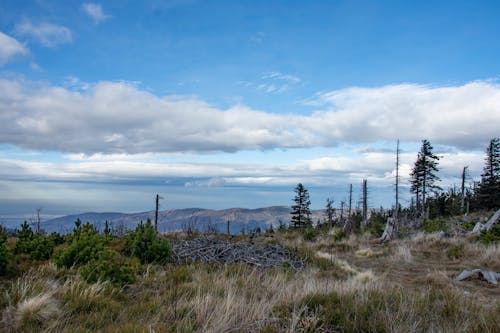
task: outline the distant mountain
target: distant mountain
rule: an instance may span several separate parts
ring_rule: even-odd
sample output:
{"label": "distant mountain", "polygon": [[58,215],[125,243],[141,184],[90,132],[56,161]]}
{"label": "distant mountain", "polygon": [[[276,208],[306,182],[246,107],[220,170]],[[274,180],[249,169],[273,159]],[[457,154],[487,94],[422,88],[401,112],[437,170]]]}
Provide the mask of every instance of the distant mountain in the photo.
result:
{"label": "distant mountain", "polygon": [[117,220],[129,214],[113,212],[105,212],[101,213],[97,212],[87,212],[81,214],[69,215],[56,218],[41,222],[41,227],[47,232],[52,232],[67,233],[72,231],[74,226],[74,222],[79,218],[83,223],[88,222],[93,224],[100,229],[102,224],[103,227],[106,221],[112,221]]}
{"label": "distant mountain", "polygon": [[[251,209],[235,208],[220,210],[215,210],[195,208],[181,209],[160,211],[158,219],[159,231],[165,232],[166,231],[187,230],[189,228],[205,232],[210,230],[214,230],[218,232],[226,232],[227,228],[227,221],[230,221],[230,232],[233,234],[250,231],[259,228],[263,230],[267,229],[271,226],[278,227],[280,223],[288,224],[290,220],[290,214],[291,208],[283,206],[264,207],[266,208]],[[95,225],[98,229],[103,230],[106,220],[114,228],[122,228],[133,229],[141,221],[145,222],[148,218],[154,221],[154,210],[149,212],[133,213],[129,214],[112,212],[100,213],[91,212],[81,214],[64,216],[42,222],[42,227],[46,232],[50,232],[54,231],[62,233],[70,232],[74,228],[74,223],[78,218],[83,222],[89,222]],[[313,221],[323,217],[323,211],[317,210],[312,212]]]}

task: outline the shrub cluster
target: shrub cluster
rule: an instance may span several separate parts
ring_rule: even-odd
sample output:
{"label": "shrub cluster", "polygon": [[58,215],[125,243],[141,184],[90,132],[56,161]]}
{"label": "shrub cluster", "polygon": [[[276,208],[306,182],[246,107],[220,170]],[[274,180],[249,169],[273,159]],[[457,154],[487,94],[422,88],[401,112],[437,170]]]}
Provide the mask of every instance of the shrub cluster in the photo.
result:
{"label": "shrub cluster", "polygon": [[21,225],[21,229],[18,233],[18,239],[14,250],[15,254],[26,254],[33,260],[47,260],[51,258],[54,251],[55,246],[63,242],[63,238],[57,233],[53,233],[48,236],[43,235],[41,232],[33,232],[31,228],[26,221]]}
{"label": "shrub cluster", "polygon": [[124,254],[138,258],[142,264],[148,263],[165,264],[170,261],[172,250],[167,240],[158,236],[158,232],[154,229],[150,220],[148,218],[146,224],[140,223],[135,230],[128,235],[124,250]]}
{"label": "shrub cluster", "polygon": [[79,267],[81,275],[89,282],[95,282],[103,280],[107,280],[116,285],[121,286],[135,282],[135,277],[134,272],[128,260],[112,249],[105,247],[109,240],[108,235],[100,235],[94,227],[88,222],[82,226],[80,221],[76,220],[74,232],[67,238],[70,243],[68,247],[62,249],[56,259],[56,265],[60,267]]}
{"label": "shrub cluster", "polygon": [[0,227],[0,275],[1,275],[5,274],[9,258],[9,252],[7,246],[7,234],[5,229],[1,226]]}

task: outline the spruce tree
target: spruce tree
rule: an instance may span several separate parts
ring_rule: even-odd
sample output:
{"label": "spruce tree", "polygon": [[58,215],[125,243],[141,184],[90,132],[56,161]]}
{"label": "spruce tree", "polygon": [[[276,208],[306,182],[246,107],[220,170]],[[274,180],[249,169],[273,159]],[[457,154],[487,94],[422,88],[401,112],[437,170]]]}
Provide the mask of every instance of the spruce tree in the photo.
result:
{"label": "spruce tree", "polygon": [[300,228],[312,225],[310,206],[311,202],[310,202],[308,190],[300,183],[295,188],[296,195],[293,200],[296,204],[292,206],[291,219],[291,226],[295,228]]}
{"label": "spruce tree", "polygon": [[330,226],[333,226],[334,222],[335,209],[333,205],[334,201],[333,199],[327,198],[326,205],[325,213],[326,221]]}
{"label": "spruce tree", "polygon": [[491,209],[500,207],[500,137],[491,139],[486,151],[486,157],[481,182],[478,189],[478,196],[479,204],[484,208]]}
{"label": "spruce tree", "polygon": [[435,193],[442,189],[436,184],[440,179],[437,175],[439,157],[432,152],[433,148],[431,144],[428,140],[423,140],[421,149],[411,173],[411,192],[416,194],[417,209],[425,210],[426,200],[429,192]]}

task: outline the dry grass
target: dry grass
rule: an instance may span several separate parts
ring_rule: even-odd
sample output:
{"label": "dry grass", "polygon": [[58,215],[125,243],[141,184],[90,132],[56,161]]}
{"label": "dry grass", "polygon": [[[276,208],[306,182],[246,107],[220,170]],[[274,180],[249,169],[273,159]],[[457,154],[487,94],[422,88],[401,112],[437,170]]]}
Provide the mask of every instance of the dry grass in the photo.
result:
{"label": "dry grass", "polygon": [[410,246],[406,243],[400,243],[399,245],[398,243],[391,257],[391,259],[395,261],[395,262],[399,262],[403,263],[408,264],[412,263],[414,260],[414,258],[411,252]]}
{"label": "dry grass", "polygon": [[138,273],[137,283],[123,290],[106,283],[89,284],[81,279],[75,271],[58,269],[49,264],[38,267],[12,282],[2,295],[0,331],[16,331],[75,332],[82,331],[119,332],[317,332],[350,331],[423,332],[467,332],[474,331],[495,332],[499,329],[500,289],[476,281],[454,282],[453,277],[465,268],[480,265],[492,269],[499,266],[500,250],[498,246],[485,246],[462,239],[442,239],[438,237],[421,235],[413,239],[396,241],[383,246],[364,236],[351,236],[348,240],[334,241],[335,234],[324,234],[314,242],[305,242],[298,235],[277,235],[272,241],[298,248],[300,252],[309,255],[310,261],[305,270],[295,273],[282,268],[263,271],[242,265],[228,265],[224,266],[193,264],[178,266],[143,266]]}

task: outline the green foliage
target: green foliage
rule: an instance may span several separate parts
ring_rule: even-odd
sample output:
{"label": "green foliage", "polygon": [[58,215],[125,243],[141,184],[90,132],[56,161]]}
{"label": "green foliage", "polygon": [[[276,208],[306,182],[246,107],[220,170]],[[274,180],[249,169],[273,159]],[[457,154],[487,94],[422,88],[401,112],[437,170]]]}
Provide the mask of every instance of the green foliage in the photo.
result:
{"label": "green foliage", "polygon": [[96,258],[92,259],[80,269],[81,274],[89,283],[93,283],[106,280],[120,287],[125,285],[134,283],[135,279],[134,270],[125,258],[115,251],[108,248],[105,248],[97,254]]}
{"label": "green foliage", "polygon": [[490,230],[486,231],[482,231],[480,235],[479,236],[480,241],[484,243],[485,244],[496,243],[500,243],[500,223],[495,223]]}
{"label": "green foliage", "polygon": [[329,198],[327,198],[325,210],[325,214],[326,222],[327,223],[332,226],[333,226],[334,223],[335,209],[333,205],[334,204],[334,200]]}
{"label": "green foliage", "polygon": [[291,226],[295,228],[299,228],[311,226],[312,224],[310,206],[311,202],[310,202],[308,190],[300,183],[299,183],[294,190],[296,194],[293,200],[296,205],[292,205],[291,220]]}
{"label": "green foliage", "polygon": [[416,194],[417,204],[417,210],[425,207],[427,200],[427,194],[431,192],[436,194],[441,188],[434,183],[440,180],[437,175],[438,169],[438,162],[440,158],[432,152],[433,148],[431,144],[428,140],[423,140],[421,149],[418,155],[417,159],[410,175],[411,192]]}
{"label": "green foliage", "polygon": [[388,216],[382,209],[378,212],[376,212],[372,214],[369,220],[366,231],[373,235],[373,236],[378,237],[382,236],[383,232],[385,228],[385,224],[388,217]]}
{"label": "green foliage", "polygon": [[423,231],[429,233],[437,232],[442,231],[447,231],[448,229],[447,222],[446,224],[446,219],[441,218],[438,218],[434,219],[424,219],[424,221],[422,227]]}
{"label": "green foliage", "polygon": [[18,234],[18,238],[14,252],[17,254],[27,254],[33,260],[48,260],[52,256],[55,246],[63,242],[63,238],[59,234],[53,233],[48,236],[46,236],[38,232],[34,233],[26,221],[21,225],[21,229]]}
{"label": "green foliage", "polygon": [[500,137],[491,139],[486,151],[486,158],[482,176],[477,193],[479,204],[484,208],[493,209],[500,208]]}
{"label": "green foliage", "polygon": [[140,223],[133,232],[128,235],[124,250],[124,254],[137,257],[143,264],[148,263],[164,264],[170,261],[172,250],[167,240],[159,237],[158,233],[152,225],[150,220],[148,218],[146,224]]}
{"label": "green foliage", "polygon": [[453,259],[459,259],[463,257],[464,255],[465,250],[463,242],[459,244],[451,244],[449,248],[447,249],[446,254],[448,258]]}
{"label": "green foliage", "polygon": [[1,225],[0,228],[0,275],[6,274],[6,270],[10,255],[7,245],[7,231]]}
{"label": "green foliage", "polygon": [[316,238],[318,234],[318,230],[311,227],[310,227],[306,229],[305,229],[303,233],[303,239],[306,241],[314,241]]}
{"label": "green foliage", "polygon": [[61,250],[56,259],[56,266],[69,268],[73,266],[79,266],[84,265],[93,260],[97,260],[99,252],[104,249],[105,239],[101,236],[98,233],[92,225],[88,223],[82,226],[75,223],[76,227],[73,234],[68,238],[71,242],[67,248]]}
{"label": "green foliage", "polygon": [[467,222],[466,222],[461,225],[464,231],[472,231],[474,227],[476,224],[475,222],[471,221]]}
{"label": "green foliage", "polygon": [[337,242],[341,241],[341,240],[345,239],[346,235],[346,233],[344,229],[340,229],[336,232],[335,232],[334,236],[334,240]]}

